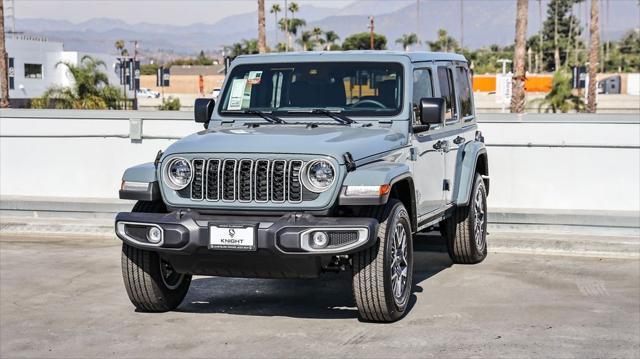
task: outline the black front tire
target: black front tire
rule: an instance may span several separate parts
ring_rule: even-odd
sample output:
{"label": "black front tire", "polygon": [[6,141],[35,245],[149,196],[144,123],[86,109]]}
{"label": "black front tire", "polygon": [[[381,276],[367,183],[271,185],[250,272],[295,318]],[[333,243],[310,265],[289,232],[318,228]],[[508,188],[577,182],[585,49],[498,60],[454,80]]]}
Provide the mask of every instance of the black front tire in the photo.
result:
{"label": "black front tire", "polygon": [[[411,293],[412,285],[413,253],[412,232],[408,213],[401,202],[391,198],[387,204],[378,229],[378,242],[371,247],[353,255],[353,291],[356,303],[361,319],[374,322],[392,322],[402,317],[406,311]],[[399,240],[400,232],[404,233],[404,251]],[[400,252],[404,253],[404,260],[399,260],[397,256]],[[400,281],[396,280],[401,273]],[[406,272],[403,280],[401,276]]]}
{"label": "black front tire", "polygon": [[487,196],[485,184],[481,176],[476,174],[473,187],[468,205],[464,207],[457,207],[451,217],[440,223],[440,227],[441,233],[447,244],[448,253],[453,262],[459,264],[474,264],[482,262],[487,257],[486,225],[487,227]]}
{"label": "black front tire", "polygon": [[[170,264],[162,260],[158,253],[136,247],[123,243],[121,257],[122,272],[124,283],[129,299],[138,310],[146,312],[165,312],[175,309],[182,301],[186,295],[191,281],[191,275],[174,272]],[[139,201],[134,207],[133,212],[160,213],[167,212],[164,204],[160,201],[149,202]]]}

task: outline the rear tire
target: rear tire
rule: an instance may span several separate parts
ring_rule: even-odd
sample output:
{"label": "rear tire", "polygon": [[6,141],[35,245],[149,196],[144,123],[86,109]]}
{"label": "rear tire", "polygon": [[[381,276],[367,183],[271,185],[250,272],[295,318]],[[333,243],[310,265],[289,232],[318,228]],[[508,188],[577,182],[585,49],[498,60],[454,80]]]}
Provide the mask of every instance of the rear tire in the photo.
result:
{"label": "rear tire", "polygon": [[440,223],[440,231],[446,242],[449,255],[453,262],[459,264],[474,264],[482,262],[487,256],[486,228],[487,224],[487,197],[485,184],[480,175],[476,174],[473,187],[468,205],[464,207],[456,207],[452,216]]}
{"label": "rear tire", "polygon": [[[158,253],[142,249],[123,243],[121,257],[122,273],[125,287],[130,300],[138,310],[146,312],[165,312],[175,309],[182,301],[186,295],[191,281],[191,275],[183,274],[175,272],[169,263],[161,259]],[[139,200],[133,208],[133,212],[160,213],[167,212],[164,204],[160,201],[148,202]]]}
{"label": "rear tire", "polygon": [[388,203],[377,233],[378,241],[373,246],[353,255],[353,291],[360,317],[365,321],[380,322],[392,322],[402,317],[406,310],[411,293],[412,285],[413,253],[412,232],[408,213],[402,203],[394,199],[390,199]]}

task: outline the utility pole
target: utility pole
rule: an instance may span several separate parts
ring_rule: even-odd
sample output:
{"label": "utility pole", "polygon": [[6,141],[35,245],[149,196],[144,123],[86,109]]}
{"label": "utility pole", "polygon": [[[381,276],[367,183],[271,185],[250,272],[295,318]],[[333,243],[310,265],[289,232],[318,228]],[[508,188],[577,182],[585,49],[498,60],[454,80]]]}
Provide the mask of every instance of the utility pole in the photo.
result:
{"label": "utility pole", "polygon": [[6,50],[5,42],[4,19],[4,11],[3,2],[0,0],[0,88],[1,86],[0,93],[1,96],[0,105],[1,108],[9,108],[8,69],[8,56]]}
{"label": "utility pole", "polygon": [[590,38],[589,61],[589,75],[587,105],[587,111],[593,113],[597,112],[596,111],[597,102],[596,104],[597,72],[598,61],[600,46],[600,37],[598,0],[591,0]]}
{"label": "utility pole", "polygon": [[370,23],[369,27],[370,31],[370,49],[373,50],[374,50],[374,17],[372,16],[369,17]]}
{"label": "utility pole", "polygon": [[460,29],[461,33],[460,42],[460,48],[463,49],[464,49],[464,6],[463,1],[465,0],[460,0]]}
{"label": "utility pole", "polygon": [[135,40],[131,42],[134,44],[134,50],[133,61],[130,67],[131,74],[130,75],[130,88],[133,87],[134,99],[133,106],[131,107],[135,110],[139,109],[138,108],[137,101],[137,97],[136,74],[136,64],[138,52],[138,42],[139,41]]}
{"label": "utility pole", "polygon": [[560,69],[560,52],[558,42],[558,6],[559,0],[555,0],[554,21],[554,48],[555,46],[554,55],[554,60],[555,66],[554,71],[559,71]]}

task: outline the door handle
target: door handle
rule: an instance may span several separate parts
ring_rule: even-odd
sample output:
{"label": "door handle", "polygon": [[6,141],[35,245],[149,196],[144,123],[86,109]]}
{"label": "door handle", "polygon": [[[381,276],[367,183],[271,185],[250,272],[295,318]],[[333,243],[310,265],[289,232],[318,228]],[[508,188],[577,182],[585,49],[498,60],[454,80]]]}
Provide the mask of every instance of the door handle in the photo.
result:
{"label": "door handle", "polygon": [[454,144],[458,145],[464,142],[465,140],[466,139],[460,136],[457,136],[453,141]]}

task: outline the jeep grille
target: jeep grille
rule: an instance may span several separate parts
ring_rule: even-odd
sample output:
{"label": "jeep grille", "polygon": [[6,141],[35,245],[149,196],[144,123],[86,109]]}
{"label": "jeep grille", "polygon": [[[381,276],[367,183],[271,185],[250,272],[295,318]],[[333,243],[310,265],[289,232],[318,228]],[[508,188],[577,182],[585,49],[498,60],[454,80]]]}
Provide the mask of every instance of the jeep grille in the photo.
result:
{"label": "jeep grille", "polygon": [[300,160],[232,159],[192,159],[193,176],[194,175],[189,191],[180,193],[195,201],[252,202],[264,203],[268,202],[279,203],[297,203],[315,199],[318,195],[305,189],[300,180],[302,168],[304,163]]}

